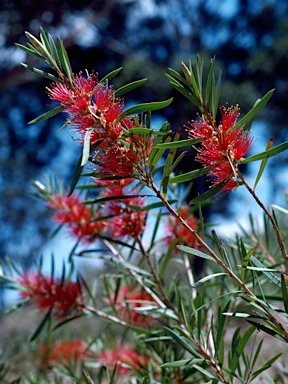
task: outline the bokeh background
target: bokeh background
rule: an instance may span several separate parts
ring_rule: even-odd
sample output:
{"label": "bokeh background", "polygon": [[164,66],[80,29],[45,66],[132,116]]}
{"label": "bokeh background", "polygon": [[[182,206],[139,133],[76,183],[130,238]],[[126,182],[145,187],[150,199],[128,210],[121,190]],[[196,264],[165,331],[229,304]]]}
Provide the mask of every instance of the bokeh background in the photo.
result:
{"label": "bokeh background", "polygon": [[[208,66],[211,57],[216,57],[216,70],[222,69],[223,82],[221,98],[221,105],[240,105],[243,114],[249,110],[257,99],[274,87],[276,92],[265,109],[258,117],[255,125],[257,129],[256,142],[263,151],[270,137],[274,135],[275,145],[287,140],[288,110],[288,1],[266,0],[97,0],[73,0],[69,1],[47,0],[2,0],[0,6],[0,226],[0,258],[8,257],[21,260],[26,267],[42,252],[52,230],[51,214],[43,202],[31,196],[32,183],[36,179],[43,181],[44,176],[56,174],[68,184],[80,150],[65,131],[56,132],[63,125],[64,115],[38,124],[28,126],[28,122],[49,109],[49,101],[45,89],[49,82],[26,71],[19,63],[25,62],[33,66],[44,66],[17,48],[14,43],[26,44],[25,30],[38,36],[40,25],[55,38],[58,34],[65,43],[75,74],[81,70],[96,71],[102,77],[112,70],[123,65],[123,69],[113,82],[116,87],[141,78],[148,78],[146,84],[126,98],[126,103],[156,101],[174,97],[174,105],[162,111],[158,118],[168,120],[175,131],[196,117],[196,109],[182,96],[174,92],[165,76],[168,66],[181,72],[181,62],[194,61],[198,52]],[[283,153],[270,163],[265,180],[259,187],[265,194],[266,203],[281,201],[287,188],[287,154]],[[233,216],[233,211],[239,209],[239,195],[229,194],[217,202],[217,215]],[[192,156],[180,164],[185,172],[195,167]],[[194,194],[206,187],[200,182],[195,185]]]}

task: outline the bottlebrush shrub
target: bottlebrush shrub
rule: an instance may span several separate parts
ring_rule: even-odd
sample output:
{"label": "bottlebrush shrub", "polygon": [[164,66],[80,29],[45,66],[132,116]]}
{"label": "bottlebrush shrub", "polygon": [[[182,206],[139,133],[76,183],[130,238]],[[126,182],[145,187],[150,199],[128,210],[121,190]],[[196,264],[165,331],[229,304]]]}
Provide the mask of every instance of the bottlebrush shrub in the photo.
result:
{"label": "bottlebrush shrub", "polygon": [[[171,85],[199,109],[198,116],[186,124],[188,139],[180,141],[180,133],[170,131],[167,121],[160,127],[151,127],[152,112],[169,106],[173,99],[140,104],[125,109],[124,94],[142,85],[146,80],[137,80],[114,90],[111,80],[120,72],[118,68],[102,78],[95,72],[73,73],[66,51],[60,39],[55,40],[41,28],[39,39],[27,32],[28,46],[17,45],[25,52],[43,61],[52,72],[22,64],[26,69],[49,80],[46,92],[56,107],[33,121],[37,123],[62,112],[66,127],[81,151],[69,188],[62,188],[51,178],[45,185],[36,180],[34,194],[45,201],[53,213],[54,222],[67,229],[67,235],[75,239],[75,246],[69,256],[69,273],[66,265],[60,278],[55,277],[53,258],[50,276],[42,272],[40,258],[36,271],[21,271],[9,258],[4,266],[0,281],[8,287],[20,290],[19,307],[31,302],[43,316],[30,339],[37,356],[18,376],[30,383],[60,382],[87,383],[233,383],[284,382],[287,371],[281,355],[287,348],[288,339],[287,243],[286,209],[278,206],[266,207],[258,197],[256,189],[269,158],[288,149],[288,141],[273,147],[273,140],[269,141],[266,148],[257,150],[251,129],[252,122],[273,94],[273,89],[257,101],[248,113],[242,117],[240,106],[218,107],[221,79],[214,74],[214,59],[206,73],[199,55],[194,65],[182,63],[183,76],[170,68],[167,78]],[[247,189],[254,201],[263,211],[263,225],[258,227],[254,218],[250,215],[251,231],[241,230],[227,242],[219,238],[203,218],[201,207],[240,187]],[[206,174],[210,185],[207,191],[187,202],[183,183],[191,182]],[[194,146],[198,155],[190,160],[198,165],[197,169],[183,174],[177,172],[177,166],[186,153],[177,156],[177,149]],[[254,184],[250,186],[241,170],[241,164],[260,161]],[[103,267],[98,270],[92,266],[80,273],[75,260],[84,259],[101,259]],[[13,355],[1,365],[1,377],[8,382],[13,375]],[[200,276],[194,273],[194,261],[198,258],[206,262]],[[248,156],[252,145],[257,154]],[[243,217],[244,211],[238,212],[239,219]],[[29,355],[25,353],[24,359],[29,361]]]}

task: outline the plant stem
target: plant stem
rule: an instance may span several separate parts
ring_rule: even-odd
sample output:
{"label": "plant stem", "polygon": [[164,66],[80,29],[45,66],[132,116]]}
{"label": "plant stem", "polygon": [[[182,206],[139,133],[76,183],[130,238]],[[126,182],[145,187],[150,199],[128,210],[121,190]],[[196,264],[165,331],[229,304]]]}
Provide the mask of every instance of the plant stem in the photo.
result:
{"label": "plant stem", "polygon": [[[139,278],[138,274],[132,269],[127,268],[128,271],[143,288],[155,301],[161,308],[166,308],[166,306],[154,292],[145,284],[144,283],[141,278]],[[124,262],[125,262],[125,260],[117,251],[109,241],[105,239],[102,239],[102,241],[111,252],[114,256],[116,256],[119,261]]]}
{"label": "plant stem", "polygon": [[[173,208],[155,185],[151,178],[148,185],[155,193],[157,197],[161,200],[168,210],[174,217],[178,219],[181,224],[192,234],[193,234],[200,244],[206,251],[223,270],[230,276],[243,291],[248,296],[252,298],[265,312],[268,320],[274,325],[285,338],[288,341],[288,332],[284,328],[282,324],[273,316],[269,313],[267,309],[257,298],[254,294],[240,278],[222,261],[196,231],[191,228],[185,221]],[[279,229],[278,231],[280,236]]]}
{"label": "plant stem", "polygon": [[237,174],[249,192],[253,197],[257,203],[265,213],[268,218],[270,221],[276,234],[278,242],[283,258],[284,258],[286,270],[287,270],[288,262],[288,257],[282,237],[276,222],[275,221],[273,217],[265,206],[261,201],[254,191],[247,182],[243,175],[242,174],[239,170],[237,170]]}
{"label": "plant stem", "polygon": [[171,309],[179,316],[173,304],[168,297],[164,289],[162,282],[157,273],[153,265],[149,255],[145,250],[142,243],[141,239],[137,236],[136,240],[140,248],[141,252],[145,258],[153,276],[156,283],[162,295],[164,301],[167,306]]}

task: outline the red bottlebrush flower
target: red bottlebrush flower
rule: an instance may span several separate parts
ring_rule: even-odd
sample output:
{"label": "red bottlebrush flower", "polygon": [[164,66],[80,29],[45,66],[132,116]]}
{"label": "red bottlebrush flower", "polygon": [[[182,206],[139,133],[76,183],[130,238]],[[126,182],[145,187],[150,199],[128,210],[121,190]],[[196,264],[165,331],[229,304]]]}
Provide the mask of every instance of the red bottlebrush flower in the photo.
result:
{"label": "red bottlebrush flower", "polygon": [[80,282],[63,281],[50,277],[46,277],[38,273],[31,272],[25,274],[18,279],[19,283],[25,290],[21,292],[21,298],[31,298],[38,308],[42,310],[53,309],[57,318],[66,317],[70,311],[76,310],[82,303],[82,296]]}
{"label": "red bottlebrush flower", "polygon": [[214,129],[208,121],[207,122],[204,118],[200,118],[198,122],[196,121],[188,122],[189,126],[186,126],[187,129],[190,137],[196,139],[201,138],[205,138],[207,139],[213,136],[214,132]]}
{"label": "red bottlebrush flower", "polygon": [[124,213],[117,217],[117,216],[112,219],[110,228],[112,233],[115,238],[121,238],[127,236],[131,237],[136,238],[142,234],[145,228],[146,218],[147,213],[143,212],[133,211],[131,210]]}
{"label": "red bottlebrush flower", "polygon": [[134,371],[139,372],[144,369],[146,371],[148,364],[148,359],[144,356],[131,349],[129,346],[121,346],[105,351],[98,353],[98,361],[106,366],[110,369],[113,369],[117,363],[117,375],[128,375]]}
{"label": "red bottlebrush flower", "polygon": [[203,117],[199,122],[190,124],[189,132],[189,136],[195,138],[203,137],[205,139],[198,150],[198,154],[195,158],[206,167],[213,167],[208,174],[214,178],[214,184],[218,184],[224,181],[227,181],[222,191],[228,191],[238,185],[238,183],[235,179],[236,174],[235,169],[238,163],[249,151],[252,145],[252,139],[249,133],[244,131],[239,127],[235,126],[237,118],[239,117],[239,107],[223,108],[221,109],[222,121],[218,127],[210,125]]}
{"label": "red bottlebrush flower", "polygon": [[105,222],[100,220],[96,221],[91,221],[94,217],[89,207],[82,204],[79,197],[75,195],[68,197],[60,195],[52,195],[52,201],[48,202],[47,205],[52,208],[57,210],[53,217],[54,221],[60,224],[66,225],[70,233],[77,238],[82,241],[90,242],[94,241],[97,236],[102,233],[106,226]]}
{"label": "red bottlebrush flower", "polygon": [[43,344],[39,346],[39,353],[41,357],[41,364],[42,368],[46,368],[63,362],[80,361],[84,360],[85,357],[91,355],[86,349],[85,343],[81,340],[63,340],[57,343]]}
{"label": "red bottlebrush flower", "polygon": [[236,121],[240,114],[240,110],[238,106],[234,106],[236,107],[232,107],[228,108],[222,107],[221,110],[222,121],[220,127],[219,125],[219,130],[223,131],[221,132],[226,132],[228,131],[235,125]]}
{"label": "red bottlebrush flower", "polygon": [[[114,215],[109,221],[109,228],[114,238],[119,238],[127,236],[136,238],[142,234],[145,228],[147,212],[133,208],[137,205],[140,209],[144,206],[146,199],[138,197],[126,197],[121,200],[121,196],[132,195],[127,191],[126,193],[124,188],[125,186],[120,183],[115,183],[108,186],[102,194],[103,197],[111,197],[115,196],[115,200],[108,201],[106,205],[108,213],[108,215]],[[134,189],[132,193],[136,195],[140,192]]]}
{"label": "red bottlebrush flower", "polygon": [[[190,232],[173,216],[169,216],[166,225],[166,229],[165,227],[167,246],[173,241],[171,240],[177,239],[177,244],[186,245],[197,249],[199,248],[199,244],[194,234]],[[179,210],[178,213],[193,230],[197,231],[199,224],[199,220],[189,211],[189,207],[186,205],[182,205]]]}
{"label": "red bottlebrush flower", "polygon": [[137,308],[142,308],[148,306],[154,306],[157,304],[155,302],[147,292],[142,289],[136,289],[132,290],[126,286],[119,290],[116,300],[113,294],[110,299],[115,305],[117,312],[117,314],[127,322],[142,327],[147,325],[151,323],[151,317],[137,311]]}
{"label": "red bottlebrush flower", "polygon": [[122,146],[118,145],[114,145],[112,148],[108,148],[99,154],[95,155],[98,157],[94,160],[98,163],[98,172],[104,175],[119,178],[130,178],[134,176],[134,170],[135,166],[139,165],[138,157],[136,152],[132,149]]}

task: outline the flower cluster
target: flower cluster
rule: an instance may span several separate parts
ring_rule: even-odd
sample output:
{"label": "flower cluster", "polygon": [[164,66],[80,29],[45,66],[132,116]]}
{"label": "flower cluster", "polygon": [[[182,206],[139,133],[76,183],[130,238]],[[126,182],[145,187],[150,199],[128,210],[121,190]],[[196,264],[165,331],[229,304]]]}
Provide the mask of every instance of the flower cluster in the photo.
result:
{"label": "flower cluster", "polygon": [[[71,235],[76,237],[79,240],[86,242],[91,242],[104,231],[106,227],[106,223],[104,220],[93,220],[95,215],[90,207],[86,206],[81,202],[80,197],[75,194],[69,197],[59,194],[55,195],[52,195],[47,205],[51,208],[55,209],[56,211],[53,218],[56,223],[67,226]],[[99,219],[99,213],[97,217]]]}
{"label": "flower cluster", "polygon": [[191,138],[204,138],[198,153],[196,159],[206,167],[211,168],[209,173],[214,179],[214,184],[218,184],[222,182],[227,182],[223,190],[227,191],[238,186],[236,171],[237,163],[250,151],[252,144],[252,139],[249,133],[236,125],[236,121],[239,116],[239,107],[233,107],[227,108],[223,107],[221,110],[222,122],[217,126],[203,117],[197,122],[192,122],[188,128],[188,133]]}
{"label": "flower cluster", "polygon": [[118,178],[133,177],[136,169],[142,164],[143,160],[148,156],[152,142],[150,137],[136,135],[128,136],[123,136],[126,131],[139,125],[134,118],[124,116],[120,116],[124,108],[124,102],[115,96],[115,91],[110,87],[99,82],[96,73],[88,74],[85,78],[82,73],[73,77],[73,82],[68,84],[58,83],[53,83],[48,90],[48,94],[51,99],[59,102],[62,106],[64,111],[69,114],[68,124],[73,127],[80,136],[81,143],[83,143],[86,136],[89,132],[91,148],[95,150],[91,157],[93,161],[98,167],[97,171],[105,177]]}
{"label": "flower cluster", "polygon": [[120,288],[117,294],[116,298],[114,294],[110,296],[110,302],[113,302],[116,309],[118,315],[126,321],[126,322],[131,323],[137,326],[143,327],[151,323],[151,317],[138,310],[147,307],[154,306],[157,304],[155,302],[147,292],[142,289],[131,289],[127,286],[123,286],[125,287]]}
{"label": "flower cluster", "polygon": [[43,369],[60,363],[73,361],[73,362],[77,361],[81,361],[90,354],[86,348],[85,343],[81,340],[61,340],[56,343],[52,342],[45,344],[41,344],[38,349],[38,352],[41,358],[41,366]]}
{"label": "flower cluster", "polygon": [[[177,218],[173,216],[169,216],[166,222],[165,231],[166,235],[165,239],[168,246],[175,239],[177,239],[177,245],[179,244],[186,245],[198,249],[199,247],[199,243],[194,235],[187,229],[181,224]],[[188,205],[181,205],[178,211],[178,213],[181,217],[186,223],[191,228],[195,231],[197,231],[199,226],[199,220],[191,213]]]}
{"label": "flower cluster", "polygon": [[107,214],[112,216],[109,222],[109,228],[113,238],[121,238],[127,236],[136,238],[142,234],[144,230],[146,221],[147,213],[143,208],[146,201],[146,199],[142,197],[138,197],[139,191],[135,188],[133,188],[133,196],[129,190],[129,179],[127,179],[122,182],[115,181],[106,186],[101,195],[102,197],[111,198],[115,197],[115,199],[107,201],[106,206]]}
{"label": "flower cluster", "polygon": [[114,368],[117,363],[117,374],[126,376],[134,372],[141,372],[142,369],[146,370],[148,365],[148,360],[146,356],[140,355],[129,346],[117,346],[112,349],[98,353],[98,361],[106,366],[110,369],[114,369]]}
{"label": "flower cluster", "polygon": [[82,296],[81,287],[79,282],[65,281],[51,277],[47,277],[40,273],[29,272],[18,278],[18,281],[22,288],[21,295],[22,299],[31,298],[32,302],[41,310],[45,310],[52,309],[56,317],[60,318],[64,318],[79,308],[82,304]]}

